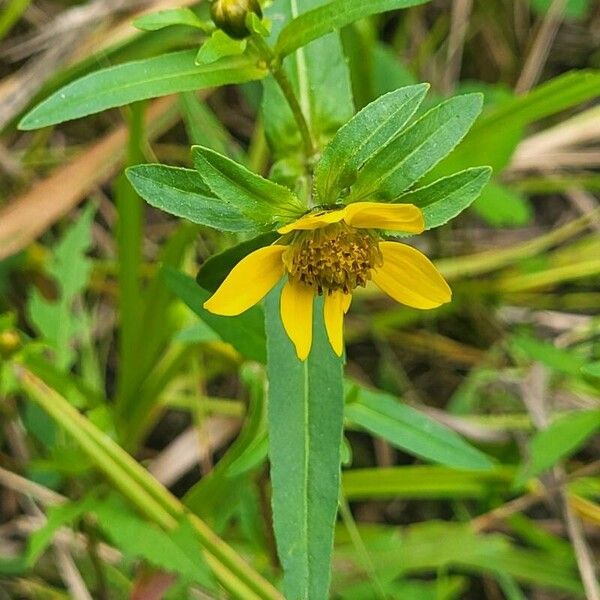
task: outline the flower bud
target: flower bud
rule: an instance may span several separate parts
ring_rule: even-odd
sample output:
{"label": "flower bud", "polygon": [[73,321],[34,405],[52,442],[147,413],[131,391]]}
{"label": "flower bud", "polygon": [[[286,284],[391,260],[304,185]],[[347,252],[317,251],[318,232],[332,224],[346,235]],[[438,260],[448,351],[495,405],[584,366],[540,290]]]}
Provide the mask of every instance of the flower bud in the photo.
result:
{"label": "flower bud", "polygon": [[12,330],[8,330],[6,331],[0,332],[0,358],[7,359],[9,358],[21,348],[21,339],[18,333]]}
{"label": "flower bud", "polygon": [[249,13],[253,13],[262,19],[262,11],[258,0],[214,0],[211,6],[211,15],[213,20],[216,25],[231,37],[235,39],[243,39],[249,36],[251,33],[246,25],[246,17]]}

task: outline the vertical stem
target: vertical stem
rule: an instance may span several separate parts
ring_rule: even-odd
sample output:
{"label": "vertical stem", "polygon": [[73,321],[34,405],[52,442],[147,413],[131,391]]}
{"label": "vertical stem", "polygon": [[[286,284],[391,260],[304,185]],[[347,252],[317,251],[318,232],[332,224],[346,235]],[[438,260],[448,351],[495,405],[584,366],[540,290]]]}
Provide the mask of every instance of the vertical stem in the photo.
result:
{"label": "vertical stem", "polygon": [[[130,185],[124,174],[121,174],[117,182],[115,195],[118,215],[117,241],[118,251],[118,280],[120,292],[119,301],[119,347],[120,363],[118,387],[118,405],[121,410],[134,386],[137,359],[136,350],[139,328],[141,284],[140,279],[140,270],[142,259],[142,202]],[[129,138],[127,154],[127,166],[139,163],[143,159],[141,150],[144,127],[144,112],[142,103],[130,106],[129,125]]]}

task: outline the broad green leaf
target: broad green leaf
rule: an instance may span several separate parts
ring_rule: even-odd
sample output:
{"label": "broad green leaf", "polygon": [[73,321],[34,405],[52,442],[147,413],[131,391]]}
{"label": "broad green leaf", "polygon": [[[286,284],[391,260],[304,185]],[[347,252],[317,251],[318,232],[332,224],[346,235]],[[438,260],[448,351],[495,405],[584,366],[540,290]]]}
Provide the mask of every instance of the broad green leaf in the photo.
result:
{"label": "broad green leaf", "polygon": [[213,86],[241,83],[263,78],[268,73],[256,65],[256,60],[243,57],[226,58],[206,66],[195,66],[195,51],[183,51],[127,63],[97,71],[75,81],[60,89],[29,112],[20,122],[19,127],[24,130],[36,129],[96,113],[106,109],[124,105],[141,100],[163,96],[177,92],[192,91]]}
{"label": "broad green leaf", "polygon": [[369,0],[368,2],[343,0],[334,0],[299,16],[285,26],[279,35],[275,48],[276,53],[283,57],[319,38],[335,30],[346,26],[357,20],[383,12],[406,8],[424,3],[429,0]]}
{"label": "broad green leaf", "polygon": [[528,460],[517,476],[515,485],[522,486],[527,480],[536,476],[552,467],[560,460],[571,455],[581,447],[593,435],[600,429],[600,410],[574,412],[561,416],[551,423],[547,429],[540,431],[533,437],[528,446],[529,455]]}
{"label": "broad green leaf", "polygon": [[339,492],[340,468],[340,448],[342,439],[343,409],[342,361],[333,354],[325,333],[321,300],[316,302],[313,329],[313,348],[307,361],[300,362],[281,322],[279,311],[281,285],[266,298],[266,325],[268,345],[269,415],[269,452],[271,464],[272,498],[274,528],[279,556],[284,569],[284,592],[287,599],[328,598],[334,530]]}
{"label": "broad green leaf", "polygon": [[203,308],[203,304],[212,294],[203,289],[190,277],[172,268],[163,268],[163,274],[164,280],[174,293],[214,331],[225,342],[230,344],[245,357],[262,363],[266,363],[266,353],[264,327],[264,314],[261,308],[257,306],[251,308],[243,314],[236,317],[223,317],[214,315]]}
{"label": "broad green leaf", "polygon": [[201,267],[196,279],[197,283],[203,288],[208,291],[213,292],[218,288],[235,265],[250,253],[263,247],[271,244],[280,236],[276,233],[270,232],[256,237],[241,243],[218,254],[211,256]]}
{"label": "broad green leaf", "polygon": [[[338,35],[334,33],[325,36],[300,49],[284,61],[283,67],[297,96],[304,115],[317,146],[322,147],[343,124],[352,117],[354,113],[349,72]],[[266,78],[264,82],[264,94],[262,110],[266,136],[275,158],[295,157],[300,153],[302,146],[297,124],[285,99],[273,78]],[[280,32],[282,27],[301,13],[324,4],[325,0],[276,0],[267,12],[273,21],[273,38]]]}
{"label": "broad green leaf", "polygon": [[438,466],[411,466],[387,468],[344,470],[342,481],[344,493],[349,500],[384,499],[398,498],[413,499],[442,498],[484,498],[488,496],[491,489],[508,491],[514,474],[514,470],[500,467],[485,471],[468,471]]}
{"label": "broad green leaf", "polygon": [[482,217],[491,225],[498,227],[515,227],[524,226],[531,222],[533,215],[533,210],[529,200],[516,190],[511,187],[493,182],[483,190],[481,195],[474,204],[474,208],[478,214]]}
{"label": "broad green leaf", "polygon": [[256,230],[260,226],[243,215],[236,206],[215,196],[204,182],[201,176],[194,170],[166,166],[158,164],[133,166],[126,170],[127,177],[137,193],[151,205],[175,216],[184,218],[194,223],[208,226],[223,231],[239,232]]}
{"label": "broad green leaf", "polygon": [[597,378],[600,378],[600,362],[597,362],[585,365],[581,369],[583,374],[586,375]]}
{"label": "broad green leaf", "polygon": [[585,359],[574,352],[564,349],[559,348],[550,343],[541,341],[524,335],[513,338],[511,344],[513,349],[526,355],[528,358],[542,363],[549,368],[558,372],[576,376],[580,375],[580,371],[585,363]]}
{"label": "broad green leaf", "polygon": [[349,391],[350,401],[345,406],[345,417],[351,422],[377,436],[381,437],[396,447],[423,458],[449,466],[465,469],[490,469],[493,465],[492,461],[484,454],[463,440],[459,435],[411,407],[384,393],[355,387]]}
{"label": "broad green leaf", "polygon": [[394,200],[431,170],[438,162],[454,149],[470,128],[481,110],[482,98],[480,94],[471,94],[452,98],[433,108],[384,148],[376,154],[363,166],[351,191],[350,201],[371,200],[376,197],[389,201]]}
{"label": "broad green leaf", "polygon": [[234,205],[245,215],[263,225],[263,229],[275,229],[279,223],[292,221],[304,213],[306,209],[295,194],[287,188],[265,179],[230,159],[202,146],[195,146],[191,149],[195,166],[205,183],[216,196],[224,201]]}
{"label": "broad green leaf", "polygon": [[134,26],[144,31],[154,31],[162,29],[169,26],[178,25],[189,26],[200,30],[204,32],[209,32],[215,27],[211,23],[203,21],[189,8],[177,8],[162,10],[136,18],[133,22]]}
{"label": "broad green leaf", "polygon": [[195,60],[197,65],[205,65],[213,63],[222,58],[230,56],[237,56],[241,55],[245,52],[247,45],[247,40],[236,40],[229,37],[226,33],[221,30],[217,29],[207,41],[203,43],[199,50]]}
{"label": "broad green leaf", "polygon": [[402,130],[419,107],[429,88],[428,83],[402,88],[381,97],[366,107],[344,126],[337,133],[325,149],[315,172],[315,190],[321,204],[333,204],[338,200],[341,191],[351,186],[359,170],[367,161],[395,138]]}
{"label": "broad green leaf", "polygon": [[460,214],[464,210],[470,206],[489,182],[492,172],[489,167],[480,167],[465,170],[448,177],[439,180],[425,187],[417,189],[399,197],[396,201],[400,203],[406,203],[413,204],[422,209],[425,220],[426,229],[432,229],[443,225]]}

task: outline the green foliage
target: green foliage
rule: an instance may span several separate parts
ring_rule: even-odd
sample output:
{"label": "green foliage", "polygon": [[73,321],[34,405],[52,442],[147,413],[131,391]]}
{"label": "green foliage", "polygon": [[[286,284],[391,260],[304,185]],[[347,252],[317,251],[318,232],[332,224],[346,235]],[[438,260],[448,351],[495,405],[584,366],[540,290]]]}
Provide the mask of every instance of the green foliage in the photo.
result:
{"label": "green foliage", "polygon": [[271,465],[273,524],[278,546],[278,551],[284,570],[284,592],[287,598],[323,598],[328,596],[334,528],[338,503],[343,414],[342,361],[334,355],[326,336],[322,316],[322,301],[315,302],[315,318],[313,326],[313,347],[308,360],[301,362],[283,328],[279,315],[280,285],[269,295],[266,305],[266,328],[268,345],[269,413],[269,455]]}
{"label": "green foliage", "polygon": [[20,127],[26,130],[35,129],[85,116],[115,107],[146,99],[153,98],[179,92],[191,91],[218,85],[238,83],[260,79],[267,74],[264,70],[256,66],[256,61],[245,57],[237,57],[227,58],[208,65],[198,66],[194,65],[195,51],[183,51],[119,65],[100,70],[73,82],[49,97],[27,114],[20,123]]}
{"label": "green foliage", "polygon": [[204,32],[208,32],[214,27],[210,23],[203,21],[189,8],[176,8],[163,10],[141,16],[132,21],[134,26],[144,31],[154,31],[175,25],[182,25],[192,27],[200,30]]}
{"label": "green foliage", "polygon": [[243,54],[247,47],[247,40],[236,40],[231,38],[221,30],[216,30],[209,39],[200,47],[195,62],[199,65],[205,65],[213,63],[222,58],[230,56],[238,56]]}

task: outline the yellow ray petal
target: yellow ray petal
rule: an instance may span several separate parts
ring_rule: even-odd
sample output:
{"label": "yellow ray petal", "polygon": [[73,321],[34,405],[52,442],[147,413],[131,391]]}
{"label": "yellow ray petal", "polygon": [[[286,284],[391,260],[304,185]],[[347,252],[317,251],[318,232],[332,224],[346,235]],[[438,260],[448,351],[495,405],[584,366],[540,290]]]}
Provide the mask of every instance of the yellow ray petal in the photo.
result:
{"label": "yellow ray petal", "polygon": [[259,249],[245,257],[237,264],[214,294],[204,304],[205,309],[215,314],[225,316],[237,316],[259,302],[276,284],[284,274],[284,265],[282,256],[287,246],[279,245],[274,245]]}
{"label": "yellow ray petal", "polygon": [[344,294],[344,298],[343,309],[344,314],[347,314],[350,308],[352,301],[352,295],[350,294]]}
{"label": "yellow ray petal", "polygon": [[344,219],[346,208],[339,209],[341,210],[325,211],[316,213],[308,214],[293,222],[279,229],[277,233],[284,234],[299,230],[313,230],[321,228],[331,224],[339,222]]}
{"label": "yellow ray petal", "polygon": [[417,250],[407,245],[394,242],[380,242],[380,247],[383,257],[383,267],[373,271],[372,280],[379,288],[398,302],[418,309],[428,309],[437,307],[451,300],[452,293],[446,281],[427,257]]}
{"label": "yellow ray petal", "polygon": [[294,344],[298,358],[303,361],[307,359],[311,349],[312,343],[313,315],[314,292],[313,289],[300,283],[288,281],[285,285],[282,291],[280,309],[282,321],[287,334]]}
{"label": "yellow ray petal", "polygon": [[345,294],[340,289],[325,295],[324,308],[324,320],[329,341],[335,353],[340,357],[343,352],[343,318],[349,304],[348,298],[352,298],[350,294]]}
{"label": "yellow ray petal", "polygon": [[400,231],[410,233],[420,233],[424,231],[425,225],[422,212],[419,208],[411,204],[392,204],[376,202],[360,202],[347,205],[345,219],[347,224],[357,228],[382,229],[393,231]]}

